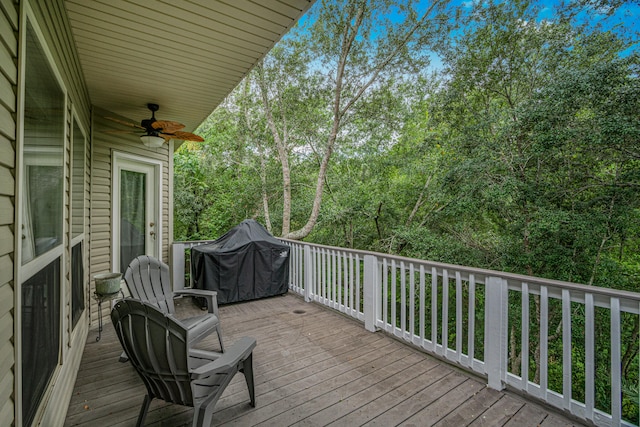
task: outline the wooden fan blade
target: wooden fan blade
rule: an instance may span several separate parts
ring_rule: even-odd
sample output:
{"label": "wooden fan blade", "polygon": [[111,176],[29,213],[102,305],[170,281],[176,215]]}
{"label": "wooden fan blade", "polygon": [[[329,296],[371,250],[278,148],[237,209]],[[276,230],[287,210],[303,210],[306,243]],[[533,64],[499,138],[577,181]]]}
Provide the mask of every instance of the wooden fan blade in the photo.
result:
{"label": "wooden fan blade", "polygon": [[151,124],[152,128],[164,132],[169,133],[173,133],[182,129],[186,126],[182,124],[174,121],[157,120]]}
{"label": "wooden fan blade", "polygon": [[105,119],[121,124],[127,126],[139,129],[144,129],[143,127],[137,124],[132,122],[128,122],[117,118],[111,117],[105,117]]}
{"label": "wooden fan blade", "polygon": [[190,132],[177,131],[172,133],[162,133],[159,135],[166,139],[176,139],[188,141],[203,142],[204,140],[203,138]]}

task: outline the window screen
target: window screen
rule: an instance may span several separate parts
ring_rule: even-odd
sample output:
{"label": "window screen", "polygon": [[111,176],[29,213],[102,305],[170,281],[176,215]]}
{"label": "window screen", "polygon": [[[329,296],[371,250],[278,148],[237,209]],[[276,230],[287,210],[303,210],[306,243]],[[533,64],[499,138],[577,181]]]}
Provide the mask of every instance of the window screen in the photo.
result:
{"label": "window screen", "polygon": [[59,360],[60,324],[60,257],[51,263],[22,284],[22,385],[23,413],[24,425],[31,425],[45,391]]}
{"label": "window screen", "polygon": [[80,242],[72,248],[72,297],[72,324],[74,329],[85,308],[84,287],[84,275],[82,242]]}

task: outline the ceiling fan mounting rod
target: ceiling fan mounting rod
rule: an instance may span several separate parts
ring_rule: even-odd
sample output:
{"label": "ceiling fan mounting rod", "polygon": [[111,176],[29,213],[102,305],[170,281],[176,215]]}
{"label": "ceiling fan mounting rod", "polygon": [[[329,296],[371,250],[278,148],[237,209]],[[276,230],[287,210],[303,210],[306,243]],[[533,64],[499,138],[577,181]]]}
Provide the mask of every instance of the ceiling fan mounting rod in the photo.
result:
{"label": "ceiling fan mounting rod", "polygon": [[158,136],[159,132],[157,130],[153,129],[152,124],[158,120],[155,117],[155,113],[159,108],[159,104],[149,103],[147,105],[148,109],[152,112],[152,117],[149,119],[144,119],[141,121],[141,125],[146,131],[146,135]]}
{"label": "ceiling fan mounting rod", "polygon": [[150,123],[156,121],[155,116],[155,112],[159,110],[159,104],[149,103],[147,105],[148,109],[152,112],[152,116],[150,120]]}

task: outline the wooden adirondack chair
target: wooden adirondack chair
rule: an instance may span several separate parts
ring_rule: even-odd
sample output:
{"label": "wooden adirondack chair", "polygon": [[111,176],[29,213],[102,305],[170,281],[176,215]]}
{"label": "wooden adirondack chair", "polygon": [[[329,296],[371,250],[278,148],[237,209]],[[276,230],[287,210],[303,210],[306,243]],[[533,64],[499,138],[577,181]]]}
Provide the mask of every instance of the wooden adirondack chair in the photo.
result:
{"label": "wooden adirondack chair", "polygon": [[224,353],[215,353],[191,348],[190,331],[170,314],[164,313],[155,306],[143,301],[127,298],[116,303],[111,313],[111,318],[118,337],[129,359],[145,384],[147,391],[137,422],[137,426],[143,426],[151,400],[157,398],[170,402],[194,408],[193,426],[210,426],[215,405],[226,387],[238,371],[244,374],[249,392],[251,405],[255,407],[255,397],[252,361],[252,352],[256,342],[254,338],[244,337],[239,340]]}

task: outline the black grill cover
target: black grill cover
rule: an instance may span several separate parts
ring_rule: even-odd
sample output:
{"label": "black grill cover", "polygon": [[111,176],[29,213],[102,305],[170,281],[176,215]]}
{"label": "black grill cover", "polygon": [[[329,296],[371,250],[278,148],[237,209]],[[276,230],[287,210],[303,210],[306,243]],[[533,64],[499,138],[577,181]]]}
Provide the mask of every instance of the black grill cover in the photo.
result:
{"label": "black grill cover", "polygon": [[194,288],[218,291],[217,299],[219,304],[250,300],[284,294],[288,291],[289,271],[289,248],[271,235],[264,227],[254,220],[245,220],[212,243],[196,246],[191,249],[191,259]]}

